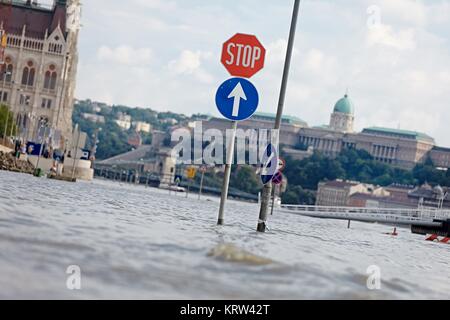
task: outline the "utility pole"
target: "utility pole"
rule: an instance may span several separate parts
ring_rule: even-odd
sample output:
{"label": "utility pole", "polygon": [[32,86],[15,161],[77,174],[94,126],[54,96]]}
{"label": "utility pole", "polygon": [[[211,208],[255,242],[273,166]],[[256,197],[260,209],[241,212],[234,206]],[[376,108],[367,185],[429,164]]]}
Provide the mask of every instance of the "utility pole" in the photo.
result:
{"label": "utility pole", "polygon": [[73,163],[71,179],[74,180],[75,174],[75,170],[77,162],[78,150],[79,143],[81,132],[79,128],[78,123],[76,126],[76,130],[78,134],[77,136],[77,140],[75,150],[75,157],[73,159]]}
{"label": "utility pole", "polygon": [[54,123],[55,128],[57,129],[58,127],[60,116],[62,105],[65,101],[65,90],[67,73],[68,63],[69,58],[70,54],[68,53],[66,53],[64,66],[63,77],[63,85],[62,87],[60,99],[57,112],[57,116],[56,123]]}
{"label": "utility pole", "polygon": [[228,151],[226,165],[225,163],[225,168],[223,184],[222,188],[220,205],[218,221],[218,225],[224,225],[225,204],[228,197],[229,185],[231,173],[231,168],[233,161],[236,136],[237,126],[237,121],[232,121],[232,135]]}
{"label": "utility pole", "polygon": [[272,192],[272,200],[271,211],[271,215],[273,215],[275,203],[276,192],[276,188],[277,186],[272,183],[273,184],[272,189],[273,189]]}
{"label": "utility pole", "polygon": [[98,139],[99,132],[102,131],[102,128],[98,128],[96,129],[95,129],[93,137],[93,145],[91,149],[91,161],[92,169],[96,170],[95,169],[96,154],[97,150],[98,144],[100,142]]}
{"label": "utility pole", "polygon": [[198,197],[198,200],[201,200],[202,193],[203,187],[204,182],[205,170],[204,168],[200,169],[202,170],[201,180],[200,185]]}
{"label": "utility pole", "polygon": [[[9,108],[8,106],[7,111],[5,126],[3,136],[3,143],[6,147],[6,140],[7,130],[9,118]],[[3,90],[5,89],[6,85],[6,80],[7,76],[11,75],[11,72],[5,71],[3,74]],[[4,99],[6,93],[3,91],[2,90],[1,100],[0,102],[2,102],[6,99]],[[5,65],[6,67],[6,64]],[[5,69],[6,71],[6,68]]]}
{"label": "utility pole", "polygon": [[[43,146],[46,142],[47,126],[45,126],[43,136],[43,140],[42,138],[41,143],[38,158],[36,166],[36,170],[35,175],[39,177],[40,177],[40,171],[39,166],[42,155],[43,150]],[[40,128],[44,128],[42,120],[40,123]]]}
{"label": "utility pole", "polygon": [[[281,127],[281,124],[286,94],[293,49],[297,24],[300,2],[300,0],[295,0],[290,30],[288,45],[282,80],[278,107],[276,119],[274,128],[277,136],[276,140],[277,146],[279,143],[279,131]],[[263,188],[261,205],[257,229],[258,232],[266,232],[266,226],[269,209],[270,200],[272,188],[272,183],[267,183]]]}

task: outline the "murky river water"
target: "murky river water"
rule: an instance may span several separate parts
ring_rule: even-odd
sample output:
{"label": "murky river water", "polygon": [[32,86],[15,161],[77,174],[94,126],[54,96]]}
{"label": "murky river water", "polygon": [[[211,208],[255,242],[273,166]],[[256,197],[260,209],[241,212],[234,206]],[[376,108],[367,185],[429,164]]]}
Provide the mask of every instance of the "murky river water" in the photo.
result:
{"label": "murky river water", "polygon": [[[0,298],[120,299],[308,299],[325,298],[338,299],[417,298],[450,299],[450,245],[426,242],[423,236],[414,235],[402,228],[398,238],[383,235],[392,228],[380,225],[354,223],[349,231],[345,221],[320,220],[276,212],[270,220],[270,232],[261,235],[255,232],[258,210],[257,205],[234,202],[228,202],[225,227],[217,227],[218,199],[206,199],[198,201],[196,197],[172,196],[166,191],[102,181],[71,184],[0,171]],[[78,265],[81,269],[81,290],[68,291],[66,270],[69,265]],[[381,290],[369,291],[366,286],[367,268],[375,264],[381,269]],[[234,251],[240,249],[272,261],[261,264]],[[219,245],[233,245],[235,249],[228,253],[227,248]],[[207,255],[216,248],[214,256]]]}

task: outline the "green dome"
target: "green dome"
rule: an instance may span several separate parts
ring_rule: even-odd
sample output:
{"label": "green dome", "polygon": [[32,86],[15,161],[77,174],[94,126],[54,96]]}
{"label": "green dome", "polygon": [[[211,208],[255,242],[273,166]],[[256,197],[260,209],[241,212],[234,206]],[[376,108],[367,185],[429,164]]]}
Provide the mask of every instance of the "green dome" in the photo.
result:
{"label": "green dome", "polygon": [[348,95],[346,94],[344,97],[337,102],[334,108],[334,112],[349,114],[353,115],[355,110],[353,102],[349,99]]}

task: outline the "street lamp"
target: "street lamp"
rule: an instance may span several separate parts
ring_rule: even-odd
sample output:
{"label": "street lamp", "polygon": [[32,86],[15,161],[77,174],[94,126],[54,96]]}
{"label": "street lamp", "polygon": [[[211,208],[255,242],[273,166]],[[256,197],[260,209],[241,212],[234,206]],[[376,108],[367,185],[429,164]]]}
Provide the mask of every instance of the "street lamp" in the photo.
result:
{"label": "street lamp", "polygon": [[[9,76],[13,74],[9,71],[5,71],[3,74],[3,90],[1,96],[1,101],[2,103],[5,99],[5,97],[6,91],[5,93],[6,80],[7,76]],[[4,131],[3,136],[3,143],[6,147],[6,141],[7,129],[9,118],[9,109],[8,107],[6,118]]]}
{"label": "street lamp", "polygon": [[46,136],[48,125],[48,123],[44,120],[46,119],[41,119],[39,122],[39,127],[40,129],[44,127],[45,127],[42,140],[41,139],[41,143],[38,158],[37,162],[36,167],[37,172],[35,174],[39,175],[39,166],[40,160],[42,156],[43,148],[45,142],[46,144]]}
{"label": "street lamp", "polygon": [[98,143],[100,142],[98,139],[98,135],[102,130],[102,128],[97,128],[94,133],[92,137],[94,140],[93,145],[91,149],[91,158],[92,168],[95,169],[94,166],[96,157],[97,147]]}
{"label": "street lamp", "polygon": [[23,103],[24,105],[28,105],[30,98],[22,94],[24,91],[23,89],[19,88],[17,90],[18,94],[17,96],[15,105],[19,105],[20,108],[18,116],[16,120],[16,123],[20,129],[21,133],[20,131],[19,135],[22,135],[23,127],[23,118],[24,118],[21,113],[22,113],[23,110],[21,102],[21,98],[23,98]]}

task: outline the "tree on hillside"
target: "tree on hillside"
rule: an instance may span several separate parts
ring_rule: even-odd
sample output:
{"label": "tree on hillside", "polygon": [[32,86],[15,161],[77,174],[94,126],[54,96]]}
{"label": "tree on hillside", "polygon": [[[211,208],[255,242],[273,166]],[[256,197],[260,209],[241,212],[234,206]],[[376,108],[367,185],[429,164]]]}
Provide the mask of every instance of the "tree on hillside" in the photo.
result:
{"label": "tree on hillside", "polygon": [[240,166],[234,170],[230,179],[230,186],[245,192],[256,195],[261,191],[262,184],[259,178],[256,174],[254,168],[250,166]]}
{"label": "tree on hillside", "polygon": [[282,203],[288,205],[314,205],[316,200],[314,195],[312,192],[305,190],[300,186],[289,186],[287,190],[282,196]]}

